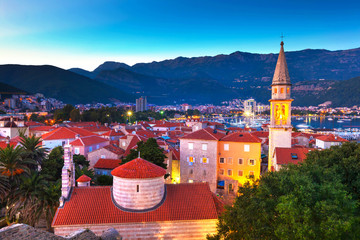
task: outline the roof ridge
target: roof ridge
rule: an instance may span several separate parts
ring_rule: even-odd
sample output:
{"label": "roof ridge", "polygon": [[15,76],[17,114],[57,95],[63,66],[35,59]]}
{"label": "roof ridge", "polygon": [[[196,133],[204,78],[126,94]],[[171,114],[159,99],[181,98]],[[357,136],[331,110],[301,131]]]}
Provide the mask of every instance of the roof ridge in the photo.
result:
{"label": "roof ridge", "polygon": [[[216,140],[219,140],[209,132],[208,132],[207,128],[202,129],[204,130],[211,136]],[[221,138],[220,137],[220,139],[221,139]]]}

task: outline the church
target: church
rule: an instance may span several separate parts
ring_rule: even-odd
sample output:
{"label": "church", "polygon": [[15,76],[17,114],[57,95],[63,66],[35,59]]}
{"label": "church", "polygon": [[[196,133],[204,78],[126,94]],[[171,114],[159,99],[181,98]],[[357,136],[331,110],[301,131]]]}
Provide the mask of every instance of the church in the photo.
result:
{"label": "church", "polygon": [[114,169],[111,173],[113,177],[113,186],[90,186],[90,179],[84,176],[77,179],[78,187],[75,186],[74,167],[70,145],[64,145],[64,165],[62,175],[62,196],[52,224],[56,235],[65,236],[84,228],[89,229],[99,236],[109,228],[115,228],[123,239],[205,239],[207,234],[216,234],[216,226],[218,217],[224,209],[223,204],[211,191],[207,183],[164,184],[166,170],[141,158],[137,158]]}

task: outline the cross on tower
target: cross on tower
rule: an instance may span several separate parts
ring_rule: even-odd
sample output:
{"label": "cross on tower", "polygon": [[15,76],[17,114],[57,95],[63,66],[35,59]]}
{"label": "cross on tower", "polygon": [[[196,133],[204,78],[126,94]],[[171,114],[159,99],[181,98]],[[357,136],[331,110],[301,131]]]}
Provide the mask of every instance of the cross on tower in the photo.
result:
{"label": "cross on tower", "polygon": [[281,39],[281,41],[283,41],[284,36],[282,32],[280,37]]}

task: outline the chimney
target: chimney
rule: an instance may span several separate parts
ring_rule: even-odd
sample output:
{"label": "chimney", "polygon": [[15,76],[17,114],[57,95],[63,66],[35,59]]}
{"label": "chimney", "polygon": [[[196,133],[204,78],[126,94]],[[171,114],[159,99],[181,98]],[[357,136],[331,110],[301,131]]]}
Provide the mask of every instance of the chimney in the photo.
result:
{"label": "chimney", "polygon": [[6,141],[5,141],[7,145],[10,144],[10,137],[8,135],[6,138]]}
{"label": "chimney", "polygon": [[75,137],[75,139],[79,139],[80,138],[80,134],[76,134]]}

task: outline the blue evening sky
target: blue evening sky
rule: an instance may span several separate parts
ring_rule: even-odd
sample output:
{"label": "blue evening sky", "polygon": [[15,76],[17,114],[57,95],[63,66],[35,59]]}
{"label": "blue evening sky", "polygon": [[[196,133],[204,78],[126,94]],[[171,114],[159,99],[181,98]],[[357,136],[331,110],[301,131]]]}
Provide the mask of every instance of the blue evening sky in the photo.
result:
{"label": "blue evening sky", "polygon": [[0,64],[12,63],[25,64],[50,64],[64,68],[79,67],[90,70],[107,60],[123,62],[131,65],[140,62],[148,62],[174,58],[179,56],[192,57],[208,55],[227,54],[237,51],[244,51],[256,53],[277,53],[279,49],[280,35],[284,32],[285,50],[292,51],[313,48],[319,48],[332,50],[347,49],[360,47],[360,1],[316,0],[288,1],[254,0],[241,1],[225,0],[105,0],[100,1],[86,0],[32,0],[6,1],[0,0]]}

